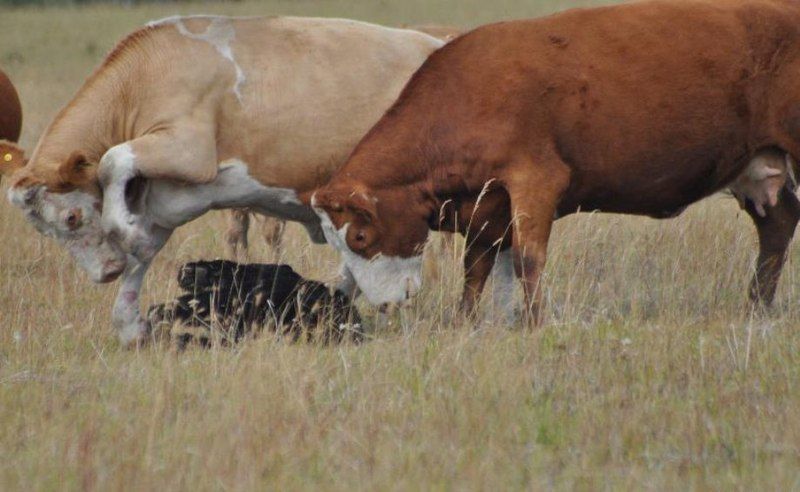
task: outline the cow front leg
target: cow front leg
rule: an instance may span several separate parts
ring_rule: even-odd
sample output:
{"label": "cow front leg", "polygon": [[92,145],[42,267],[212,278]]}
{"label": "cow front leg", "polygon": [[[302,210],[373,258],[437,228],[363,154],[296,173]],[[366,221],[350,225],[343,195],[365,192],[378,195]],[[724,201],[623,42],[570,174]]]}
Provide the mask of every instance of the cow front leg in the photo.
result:
{"label": "cow front leg", "polygon": [[524,290],[526,311],[529,323],[533,326],[539,326],[543,319],[543,297],[541,281],[546,262],[548,244],[553,221],[559,202],[569,185],[570,177],[569,167],[556,157],[536,161],[522,160],[509,167],[505,183],[511,202],[513,233],[511,254],[516,275],[521,281]]}
{"label": "cow front leg", "polygon": [[137,257],[144,257],[151,256],[151,252],[146,251],[144,247],[147,235],[146,228],[140,216],[136,216],[130,211],[126,196],[129,184],[137,175],[135,164],[135,158],[130,145],[126,143],[112,148],[101,159],[98,174],[103,191],[103,208],[101,220],[101,225],[107,234],[119,240],[123,247]]}
{"label": "cow front leg", "polygon": [[[120,286],[112,311],[112,324],[116,330],[121,344],[125,347],[132,347],[139,346],[146,342],[150,333],[150,328],[140,309],[140,295],[144,279],[153,257],[141,258],[129,254],[127,266],[122,276]],[[149,246],[156,254],[161,249],[168,239],[172,231],[154,226],[152,234],[148,236]]]}
{"label": "cow front leg", "polygon": [[471,318],[474,314],[480,297],[493,266],[494,255],[494,249],[482,247],[477,244],[467,247],[464,256],[464,285],[460,307],[461,312]]}
{"label": "cow front leg", "polygon": [[130,208],[128,192],[134,179],[138,177],[150,180],[174,181],[184,184],[205,184],[215,180],[218,171],[214,136],[213,131],[205,131],[214,127],[194,123],[178,125],[157,134],[151,134],[114,146],[103,155],[99,164],[98,175],[103,191],[102,225],[106,233],[117,238],[124,248],[140,259],[151,257],[156,253],[150,248],[148,224],[144,216],[133,213]]}
{"label": "cow front leg", "polygon": [[745,209],[752,219],[756,226],[759,240],[759,253],[756,266],[756,271],[750,285],[749,292],[750,301],[757,305],[768,307],[773,302],[779,280],[786,257],[788,248],[800,216],[800,202],[797,197],[787,185],[781,191],[776,205],[759,211],[750,200],[746,202]]}
{"label": "cow front leg", "polygon": [[131,255],[128,260],[128,265],[123,275],[118,293],[112,311],[112,324],[116,330],[121,344],[125,347],[136,347],[145,343],[149,335],[149,327],[140,310],[140,294],[145,274],[149,266],[149,262],[143,262]]}

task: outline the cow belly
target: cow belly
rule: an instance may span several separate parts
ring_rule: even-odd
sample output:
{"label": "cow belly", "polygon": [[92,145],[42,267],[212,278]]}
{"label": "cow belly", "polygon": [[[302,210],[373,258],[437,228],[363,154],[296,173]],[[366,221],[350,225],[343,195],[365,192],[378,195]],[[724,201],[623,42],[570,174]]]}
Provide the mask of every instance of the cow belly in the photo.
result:
{"label": "cow belly", "polygon": [[566,193],[558,214],[563,215],[577,210],[588,211],[598,211],[642,215],[658,218],[669,218],[677,216],[689,205],[725,187],[725,182],[718,177],[718,169],[714,166],[698,167],[684,166],[682,174],[676,171],[660,173],[655,169],[642,169],[624,176],[617,173],[578,173],[574,176],[573,185]]}

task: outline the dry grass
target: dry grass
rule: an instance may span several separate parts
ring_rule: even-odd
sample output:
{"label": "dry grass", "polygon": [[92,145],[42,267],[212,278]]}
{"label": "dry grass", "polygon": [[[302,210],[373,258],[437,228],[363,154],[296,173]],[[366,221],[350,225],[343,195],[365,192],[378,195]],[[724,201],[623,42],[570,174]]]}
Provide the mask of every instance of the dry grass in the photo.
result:
{"label": "dry grass", "polygon": [[[228,349],[173,351],[163,344],[137,352],[121,351],[108,324],[114,287],[92,285],[63,252],[36,234],[7,206],[0,207],[0,483],[3,489],[358,489],[799,489],[800,483],[800,313],[797,284],[800,263],[795,251],[780,286],[777,307],[769,317],[751,318],[743,302],[756,248],[753,227],[732,201],[716,197],[690,209],[681,219],[661,222],[617,216],[587,215],[560,220],[555,230],[547,276],[548,325],[532,334],[496,325],[475,330],[452,316],[461,286],[457,252],[432,251],[425,290],[417,306],[383,326],[365,346],[326,347],[288,344],[268,336]],[[142,21],[173,13],[174,7],[155,6],[125,10],[107,7],[0,12],[0,63],[20,85],[26,111],[25,144],[29,145],[115,39]],[[396,2],[314,1],[181,5],[179,12],[288,13],[346,16],[393,23],[411,22],[473,24],[498,18],[533,14],[567,6],[566,2],[504,1]],[[145,301],[163,300],[175,294],[174,268],[183,261],[223,254],[220,216],[211,216],[181,230],[158,259],[148,279]],[[300,229],[292,226],[285,260],[309,277],[330,278],[337,260],[329,248],[309,246]],[[263,244],[254,240],[253,259],[269,258]]]}

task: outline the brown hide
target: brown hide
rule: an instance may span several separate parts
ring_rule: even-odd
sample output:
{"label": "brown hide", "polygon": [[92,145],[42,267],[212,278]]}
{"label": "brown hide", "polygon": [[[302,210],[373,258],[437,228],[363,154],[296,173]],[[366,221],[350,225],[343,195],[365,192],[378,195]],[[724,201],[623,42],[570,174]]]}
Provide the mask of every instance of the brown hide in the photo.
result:
{"label": "brown hide", "polygon": [[[568,188],[559,196],[558,213],[592,209],[665,217],[732,182],[758,150],[775,147],[800,156],[800,43],[800,7],[794,2],[755,1],[713,2],[666,1],[573,11],[538,20],[508,22],[483,27],[464,35],[433,54],[408,84],[395,105],[361,142],[348,162],[331,181],[328,187],[348,189],[355,181],[377,190],[395,187],[420,187],[433,198],[429,208],[454,195],[475,197],[489,179],[496,178],[504,187],[538,167],[544,175],[563,166],[569,170]],[[529,182],[531,199],[544,183]]]}
{"label": "brown hide", "polygon": [[17,142],[20,136],[22,121],[22,109],[18,95],[12,83],[5,73],[0,70],[0,140],[6,140],[12,142]]}
{"label": "brown hide", "polygon": [[0,70],[0,177],[10,174],[22,167],[26,162],[23,151],[15,143],[19,139],[22,121],[22,110],[18,95],[12,83],[5,73]]}

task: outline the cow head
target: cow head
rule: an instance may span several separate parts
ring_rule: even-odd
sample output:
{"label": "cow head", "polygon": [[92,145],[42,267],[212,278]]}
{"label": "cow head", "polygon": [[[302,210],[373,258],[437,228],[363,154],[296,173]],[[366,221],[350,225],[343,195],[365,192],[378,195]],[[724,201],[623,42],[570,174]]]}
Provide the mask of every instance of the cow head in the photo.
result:
{"label": "cow head", "polygon": [[35,157],[28,165],[17,170],[12,176],[8,196],[9,201],[23,211],[27,219],[42,234],[53,238],[68,250],[83,269],[87,271],[93,281],[100,283],[114,281],[124,270],[127,263],[126,255],[119,245],[105,234],[101,226],[101,192],[96,179],[96,164],[90,163],[81,152],[74,152],[58,158]]}
{"label": "cow head", "polygon": [[409,198],[407,190],[382,190],[373,192],[364,187],[339,187],[320,188],[311,198],[311,204],[321,221],[326,240],[342,253],[344,262],[369,301],[375,305],[404,303],[416,294],[421,284],[422,250],[428,235],[429,210],[423,204]]}

